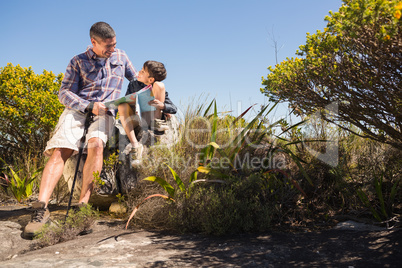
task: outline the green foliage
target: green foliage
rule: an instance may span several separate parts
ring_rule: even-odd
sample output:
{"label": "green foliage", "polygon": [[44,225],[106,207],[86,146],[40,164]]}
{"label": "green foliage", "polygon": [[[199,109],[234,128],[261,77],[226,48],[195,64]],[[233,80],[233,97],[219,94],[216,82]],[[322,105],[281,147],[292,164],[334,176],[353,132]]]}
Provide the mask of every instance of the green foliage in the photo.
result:
{"label": "green foliage", "polygon": [[10,162],[20,158],[29,162],[34,157],[42,158],[42,152],[59,117],[63,109],[62,105],[58,100],[58,91],[63,77],[62,73],[56,76],[51,72],[44,70],[42,75],[36,75],[31,68],[23,68],[18,65],[14,66],[10,63],[6,66],[0,69],[0,146],[1,150],[0,157]]}
{"label": "green foliage", "polygon": [[400,186],[400,179],[396,179],[389,189],[384,189],[384,186],[386,186],[384,179],[384,173],[378,178],[376,177],[373,183],[374,190],[372,195],[376,197],[375,199],[371,200],[370,199],[371,194],[368,194],[368,191],[364,191],[363,189],[357,189],[357,194],[364,206],[370,210],[374,218],[379,222],[389,220],[393,214],[395,206],[396,205],[395,200],[397,193],[401,191]]}
{"label": "green foliage", "polygon": [[[402,141],[401,122],[402,96],[400,92],[402,85],[402,21],[400,16],[402,8],[401,2],[397,0],[345,0],[338,12],[332,12],[325,19],[328,23],[324,31],[318,31],[314,34],[307,34],[306,44],[301,46],[297,54],[302,58],[289,58],[274,67],[269,67],[270,74],[262,81],[265,87],[260,90],[269,97],[271,101],[287,101],[297,113],[309,114],[320,111],[325,119],[331,122],[348,122],[358,127],[362,133],[356,133],[401,149]],[[336,101],[339,110],[336,116],[330,117],[326,112],[326,107]]]}
{"label": "green foliage", "polygon": [[59,243],[74,239],[80,234],[84,234],[90,232],[92,226],[99,217],[99,212],[93,209],[90,205],[81,207],[78,211],[70,210],[68,217],[65,221],[54,221],[49,225],[45,225],[43,228],[35,237],[37,241],[35,247],[40,248],[53,245]]}
{"label": "green foliage", "polygon": [[[312,184],[308,176],[304,171],[299,158],[286,146],[294,145],[294,141],[289,142],[282,137],[276,147],[272,145],[264,146],[260,144],[263,139],[267,140],[273,132],[273,128],[279,126],[280,120],[268,125],[263,119],[274,109],[275,105],[268,110],[268,106],[262,107],[261,111],[249,122],[242,121],[243,117],[249,109],[237,118],[224,117],[219,119],[215,100],[213,100],[203,114],[201,121],[209,123],[206,129],[210,131],[203,140],[207,145],[200,149],[200,157],[199,166],[193,170],[191,174],[183,180],[173,168],[166,164],[170,171],[174,183],[170,183],[168,179],[161,176],[151,176],[143,179],[158,183],[168,195],[153,194],[147,197],[138,205],[134,209],[129,219],[130,220],[144,201],[152,197],[161,197],[167,200],[172,200],[171,205],[177,207],[180,212],[184,203],[190,206],[198,202],[198,198],[207,198],[208,206],[204,208],[208,213],[195,212],[194,217],[200,217],[200,221],[205,222],[202,232],[217,234],[222,234],[234,231],[248,231],[263,222],[258,228],[263,228],[270,220],[268,213],[273,209],[271,205],[262,205],[262,200],[258,197],[260,189],[265,195],[267,190],[273,197],[279,193],[269,187],[272,181],[277,181],[276,176],[272,173],[254,176],[256,170],[252,170],[251,175],[245,175],[249,168],[237,164],[244,151],[249,150],[253,151],[260,147],[268,148],[269,157],[273,157],[274,153],[284,153],[298,165],[305,178]],[[290,179],[285,176],[282,184],[274,184],[281,188],[286,185],[293,189],[288,192],[294,194],[299,191],[305,195],[301,187],[294,179]],[[200,185],[220,185],[213,188],[205,188],[208,193],[201,193],[194,189],[203,189]],[[288,126],[278,137],[304,123],[300,122],[294,126]],[[242,187],[255,189],[248,194],[242,195]],[[262,217],[255,221],[250,218],[250,213],[255,213],[256,217]],[[233,226],[240,221],[245,223],[240,229]],[[221,137],[225,137],[225,145],[218,145]],[[264,183],[266,176],[271,178],[268,184]],[[189,217],[193,217],[188,213],[182,212]],[[261,173],[264,168],[257,167]],[[219,213],[225,214],[216,218]],[[211,197],[201,197],[207,194]],[[207,228],[206,223],[212,224]],[[205,136],[205,131],[200,134]],[[213,108],[213,113],[209,113]],[[177,215],[173,218],[181,217]],[[240,123],[242,127],[238,128]]]}
{"label": "green foliage", "polygon": [[[188,112],[179,131],[183,134],[181,141],[171,147],[150,147],[153,156],[147,156],[156,160],[152,166],[144,156],[144,165],[149,165],[143,173],[146,181],[151,181],[155,183],[138,183],[138,187],[129,197],[128,206],[136,205],[129,219],[138,211],[137,223],[142,227],[162,228],[181,232],[202,232],[217,235],[243,232],[266,231],[275,226],[306,227],[307,225],[317,227],[315,224],[334,220],[332,216],[338,214],[354,215],[367,210],[355,192],[362,188],[383,220],[385,217],[381,216],[383,206],[389,218],[393,218],[400,213],[400,191],[396,188],[393,191],[389,183],[399,176],[402,165],[400,151],[386,144],[363,138],[337,128],[328,127],[326,121],[302,121],[296,124],[287,123],[283,120],[269,121],[269,114],[273,108],[262,107],[259,114],[248,122],[222,114],[215,109],[214,102],[206,102],[202,109],[198,106],[195,112]],[[323,153],[326,148],[323,145],[335,131],[339,137],[339,161],[336,167],[319,160],[307,148]],[[384,205],[379,201],[381,198],[374,186],[373,169],[387,170],[394,175],[388,176],[381,188]],[[271,165],[265,163],[278,157],[283,165]],[[255,159],[260,160],[254,165],[247,165]],[[305,124],[313,125],[306,133]],[[380,198],[373,198],[373,194]]]}
{"label": "green foliage", "polygon": [[43,168],[38,169],[31,175],[27,174],[22,178],[17,174],[21,172],[21,170],[15,171],[9,166],[0,158],[0,160],[6,164],[9,170],[8,175],[4,173],[4,177],[0,177],[2,181],[0,184],[2,184],[8,188],[11,192],[18,202],[22,202],[24,199],[28,198],[32,195],[35,182],[35,180],[41,171],[42,173]]}
{"label": "green foliage", "polygon": [[[302,165],[303,160],[294,153],[289,147],[295,144],[302,143],[302,139],[288,140],[282,136],[287,133],[296,129],[301,125],[305,123],[305,120],[291,126],[287,125],[280,134],[276,135],[277,142],[270,139],[273,135],[274,131],[273,129],[283,125],[283,118],[269,124],[265,124],[265,121],[261,118],[267,118],[271,111],[275,108],[278,103],[275,103],[268,111],[269,105],[261,107],[261,111],[249,122],[243,126],[237,134],[232,130],[236,125],[236,122],[244,116],[251,107],[244,112],[239,117],[234,119],[231,124],[226,124],[225,133],[231,133],[229,141],[225,148],[221,148],[216,142],[216,136],[217,129],[216,124],[218,117],[215,102],[215,108],[212,117],[214,122],[211,131],[211,138],[210,143],[201,150],[201,165],[196,171],[219,178],[227,178],[225,172],[229,171],[237,173],[240,171],[245,172],[247,168],[238,165],[239,161],[241,164],[242,151],[255,150],[255,148],[262,147],[262,140],[268,140],[272,144],[269,148],[266,154],[272,159],[276,153],[285,153],[296,164],[306,180],[312,185],[312,182]],[[213,161],[217,152],[219,155],[218,161]],[[230,166],[229,170],[224,166]]]}
{"label": "green foliage", "polygon": [[94,188],[97,189],[95,188],[100,187],[106,184],[105,183],[102,179],[101,180],[100,173],[99,171],[94,171],[93,174],[93,178]]}
{"label": "green foliage", "polygon": [[116,151],[118,152],[114,152],[107,157],[107,158],[103,160],[103,170],[105,170],[105,172],[109,172],[116,173],[118,166],[119,163],[120,165],[118,150]]}

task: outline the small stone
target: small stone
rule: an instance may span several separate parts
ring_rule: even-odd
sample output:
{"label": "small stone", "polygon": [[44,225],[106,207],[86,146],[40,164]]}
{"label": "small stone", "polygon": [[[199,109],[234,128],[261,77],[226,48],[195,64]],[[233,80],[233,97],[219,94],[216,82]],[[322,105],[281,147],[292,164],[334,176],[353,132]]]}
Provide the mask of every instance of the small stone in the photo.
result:
{"label": "small stone", "polygon": [[119,214],[123,214],[127,212],[127,208],[122,204],[117,202],[115,202],[111,204],[109,208],[109,213]]}

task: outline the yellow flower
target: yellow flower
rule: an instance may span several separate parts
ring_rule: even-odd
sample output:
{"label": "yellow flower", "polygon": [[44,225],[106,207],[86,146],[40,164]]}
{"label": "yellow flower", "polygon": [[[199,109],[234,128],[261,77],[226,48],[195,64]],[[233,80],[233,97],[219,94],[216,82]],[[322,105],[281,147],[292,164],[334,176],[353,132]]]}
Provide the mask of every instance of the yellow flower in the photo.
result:
{"label": "yellow flower", "polygon": [[398,10],[394,13],[395,18],[400,19],[401,17],[401,12],[402,11]]}
{"label": "yellow flower", "polygon": [[387,34],[384,38],[384,40],[390,40],[390,36],[388,35]]}
{"label": "yellow flower", "polygon": [[401,10],[402,8],[402,2],[399,2],[395,8],[399,10]]}

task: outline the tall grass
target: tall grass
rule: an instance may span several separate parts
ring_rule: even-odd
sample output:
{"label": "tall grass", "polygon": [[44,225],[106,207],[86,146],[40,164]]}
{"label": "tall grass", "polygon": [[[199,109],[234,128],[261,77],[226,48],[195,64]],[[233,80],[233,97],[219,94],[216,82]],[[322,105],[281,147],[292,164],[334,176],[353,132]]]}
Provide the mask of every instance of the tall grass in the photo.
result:
{"label": "tall grass", "polygon": [[[165,196],[157,195],[153,191],[146,196],[141,196],[142,200],[130,200],[132,207],[134,203],[139,204],[150,196],[169,198],[176,200],[164,209],[157,210],[159,214],[165,214],[168,221],[165,226],[176,229],[184,230],[183,224],[191,226],[182,216],[190,213],[181,213],[184,207],[193,211],[195,217],[205,223],[212,218],[205,213],[201,214],[196,211],[204,209],[209,211],[208,215],[218,215],[220,211],[232,209],[241,213],[235,217],[250,219],[244,222],[245,226],[240,226],[235,230],[249,231],[254,228],[261,230],[269,228],[274,212],[282,213],[276,201],[281,200],[287,202],[278,194],[287,192],[285,196],[292,201],[298,199],[300,195],[305,195],[304,191],[296,180],[288,176],[285,161],[291,161],[295,163],[306,181],[312,184],[301,163],[302,160],[286,147],[297,142],[287,140],[281,136],[302,123],[289,127],[274,137],[274,128],[280,127],[280,120],[267,125],[265,119],[276,105],[262,107],[261,111],[251,120],[247,123],[243,118],[246,112],[236,118],[226,115],[222,117],[218,114],[216,103],[214,99],[210,104],[197,106],[195,110],[188,110],[180,129],[181,134],[179,142],[168,149],[158,146],[150,150],[152,154],[151,159],[158,159],[158,155],[170,155],[171,159],[162,162],[158,165],[153,165],[153,170],[142,169],[143,173],[153,175],[144,179],[155,182],[161,186],[159,192],[166,192]],[[232,226],[223,219],[219,224],[214,223],[198,231],[219,234],[231,232],[235,229],[225,227]],[[200,194],[204,196],[201,208],[197,198]],[[248,194],[242,194],[240,188],[251,189]],[[227,221],[239,222],[234,218],[228,216]],[[132,215],[141,211],[137,205]],[[265,201],[271,199],[276,200],[273,204]],[[206,219],[198,217],[205,214]],[[176,188],[181,190],[176,194]],[[216,226],[216,231],[210,226]],[[164,166],[170,168],[168,172]],[[155,213],[154,208],[150,214]],[[144,214],[138,217],[143,218]],[[198,184],[191,188],[196,183]]]}

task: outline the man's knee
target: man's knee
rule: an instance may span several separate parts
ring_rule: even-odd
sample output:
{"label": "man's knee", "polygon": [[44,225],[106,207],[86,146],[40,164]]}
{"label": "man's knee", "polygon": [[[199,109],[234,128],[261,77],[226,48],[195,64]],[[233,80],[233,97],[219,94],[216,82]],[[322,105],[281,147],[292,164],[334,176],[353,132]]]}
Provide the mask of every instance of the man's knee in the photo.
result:
{"label": "man's knee", "polygon": [[61,158],[65,161],[72,155],[73,151],[72,149],[66,148],[55,148],[52,153],[52,157],[53,159],[57,158],[57,159]]}
{"label": "man's knee", "polygon": [[88,142],[88,148],[87,146],[89,152],[96,154],[103,154],[104,143],[103,142],[100,138],[91,138]]}

